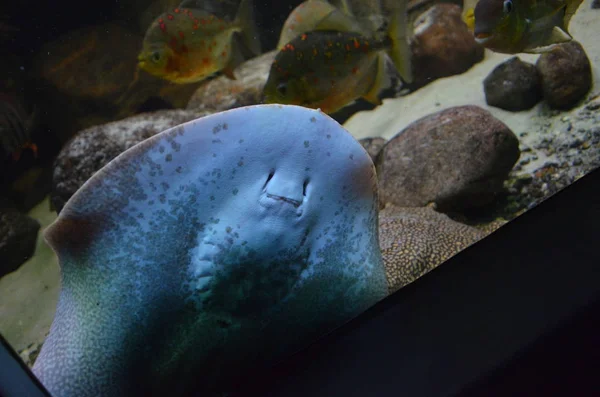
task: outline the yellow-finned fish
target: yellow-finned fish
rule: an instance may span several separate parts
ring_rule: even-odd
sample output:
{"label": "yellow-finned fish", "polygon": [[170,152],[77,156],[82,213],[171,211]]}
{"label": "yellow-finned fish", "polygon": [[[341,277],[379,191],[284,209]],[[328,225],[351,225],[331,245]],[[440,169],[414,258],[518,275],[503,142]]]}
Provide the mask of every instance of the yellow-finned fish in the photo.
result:
{"label": "yellow-finned fish", "polygon": [[[172,82],[182,84],[200,81],[219,71],[235,80],[233,70],[247,58],[260,53],[260,46],[252,15],[252,6],[249,0],[242,0],[235,21],[229,21],[204,10],[185,8],[177,8],[158,17],[147,30],[138,59],[140,68],[151,74]],[[242,39],[237,38],[238,32]]]}
{"label": "yellow-finned fish", "polygon": [[463,5],[462,20],[466,23],[467,27],[470,32],[474,32],[475,20],[474,10],[478,1],[479,0],[464,0]]}
{"label": "yellow-finned fish", "polygon": [[474,33],[476,41],[493,51],[501,53],[513,54],[522,52],[531,53],[539,53],[547,51],[554,45],[572,40],[571,36],[568,32],[568,26],[571,18],[583,0],[479,0],[475,8],[474,14],[475,20]]}
{"label": "yellow-finned fish", "polygon": [[314,108],[318,108],[327,113],[333,113],[361,97],[374,104],[381,104],[378,93],[390,82],[386,74],[385,63],[388,53],[402,78],[406,81],[412,81],[410,51],[406,33],[406,1],[398,1],[399,5],[392,16],[386,34],[365,36],[359,33],[344,31],[315,31],[304,33],[287,44],[277,55],[271,67],[269,76],[264,89],[264,102],[269,103],[294,104]]}
{"label": "yellow-finned fish", "polygon": [[343,12],[328,2],[319,0],[309,0],[302,3],[292,11],[286,20],[282,29],[277,47],[280,51],[287,43],[303,33],[316,30],[349,30],[359,32],[365,31],[365,28],[356,20]]}

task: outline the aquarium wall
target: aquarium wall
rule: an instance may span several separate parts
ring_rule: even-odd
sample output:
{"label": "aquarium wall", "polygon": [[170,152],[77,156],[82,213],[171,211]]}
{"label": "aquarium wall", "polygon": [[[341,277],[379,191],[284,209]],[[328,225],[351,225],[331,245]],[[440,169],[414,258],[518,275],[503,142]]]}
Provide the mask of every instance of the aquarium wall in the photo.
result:
{"label": "aquarium wall", "polygon": [[269,367],[363,312],[600,166],[600,44],[596,38],[600,19],[600,3],[596,0],[537,3],[524,0],[407,1],[377,0],[283,1],[272,3],[255,0],[139,0],[86,7],[67,1],[57,5],[31,0],[20,4],[0,4],[0,44],[4,54],[0,84],[0,333],[54,395],[129,395],[163,388],[171,393],[222,392],[249,366]]}

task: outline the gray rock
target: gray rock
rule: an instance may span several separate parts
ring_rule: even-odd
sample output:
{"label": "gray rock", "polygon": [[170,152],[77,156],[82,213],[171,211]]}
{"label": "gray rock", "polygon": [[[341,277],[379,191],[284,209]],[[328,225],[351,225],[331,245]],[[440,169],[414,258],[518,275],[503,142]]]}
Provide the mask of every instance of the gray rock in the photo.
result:
{"label": "gray rock", "polygon": [[484,80],[483,84],[486,101],[488,105],[511,111],[518,111],[530,109],[542,99],[541,79],[535,65],[522,61],[517,57],[513,57],[494,68]]}
{"label": "gray rock", "polygon": [[34,254],[35,250],[38,232],[40,228],[40,224],[35,220],[11,207],[7,202],[0,200],[0,277],[1,277],[16,270]]}
{"label": "gray rock", "polygon": [[386,142],[384,138],[377,137],[375,138],[365,138],[358,140],[365,149],[371,157],[374,162],[375,160],[381,149],[382,149]]}
{"label": "gray rock", "polygon": [[588,92],[591,88],[592,82],[591,65],[583,47],[577,41],[570,41],[570,42],[557,45],[548,52],[541,55],[538,59],[536,66],[542,78],[542,86],[544,98],[551,108],[560,109],[569,109],[576,105]]}
{"label": "gray rock", "polygon": [[484,48],[477,44],[461,18],[461,7],[454,4],[436,4],[420,15],[414,22],[414,37],[411,43],[413,69],[416,86],[422,86],[438,78],[459,74],[466,71],[484,58]]}
{"label": "gray rock", "polygon": [[442,213],[451,210],[459,211],[488,204],[503,188],[503,182],[520,155],[518,139],[506,125],[492,116],[489,112],[476,106],[462,106],[447,109],[427,116],[412,123],[388,142],[381,151],[376,162],[382,204],[391,203],[397,206],[408,207],[419,207],[434,202]]}
{"label": "gray rock", "polygon": [[430,207],[412,208],[404,208],[388,205],[379,213],[379,231],[380,245],[390,292],[390,294],[419,278],[470,245],[489,234],[494,228],[483,230],[454,221],[446,215],[437,212]]}
{"label": "gray rock", "polygon": [[121,120],[89,128],[80,132],[62,148],[54,164],[51,203],[54,209],[59,212],[70,197],[97,171],[118,155],[138,143],[160,132],[177,125],[212,113],[212,111],[165,110],[151,113],[137,115]]}
{"label": "gray rock", "polygon": [[262,102],[262,91],[268,77],[271,65],[277,53],[276,51],[271,51],[248,61],[238,67],[234,72],[236,79],[234,80],[230,79],[225,76],[220,76],[201,85],[191,97],[187,107],[189,109],[212,109],[216,111],[222,111],[244,106],[254,105]]}

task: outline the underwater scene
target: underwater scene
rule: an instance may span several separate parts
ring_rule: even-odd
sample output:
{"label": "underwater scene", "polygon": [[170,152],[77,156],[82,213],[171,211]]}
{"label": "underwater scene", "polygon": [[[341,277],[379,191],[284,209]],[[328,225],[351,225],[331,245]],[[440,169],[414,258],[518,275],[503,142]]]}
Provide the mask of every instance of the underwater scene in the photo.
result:
{"label": "underwater scene", "polygon": [[224,395],[245,371],[274,365],[342,325],[600,166],[600,0],[281,0],[134,0],[93,4],[26,0],[0,4],[0,156],[0,333],[53,396]]}

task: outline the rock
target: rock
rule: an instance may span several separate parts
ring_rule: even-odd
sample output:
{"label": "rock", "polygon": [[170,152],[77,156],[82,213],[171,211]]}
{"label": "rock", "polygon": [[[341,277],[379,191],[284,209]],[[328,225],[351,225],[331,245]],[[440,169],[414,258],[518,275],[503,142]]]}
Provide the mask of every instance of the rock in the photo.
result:
{"label": "rock", "polygon": [[277,53],[276,51],[271,51],[248,61],[238,67],[235,71],[236,80],[232,80],[224,76],[216,78],[201,85],[192,96],[187,107],[189,109],[211,109],[217,111],[223,111],[239,107],[258,104],[262,102],[262,94],[263,88],[267,80],[271,65]]}
{"label": "rock", "polygon": [[184,107],[188,100],[199,84],[177,85],[137,70],[137,56],[141,46],[143,35],[112,23],[90,26],[73,31],[45,45],[35,61],[35,73],[40,89],[39,95],[42,101],[47,124],[63,142],[82,129],[132,115],[147,107],[147,101],[155,101],[157,97],[163,102],[161,108]]}
{"label": "rock", "polygon": [[24,349],[20,350],[18,353],[21,359],[27,366],[27,367],[32,368],[39,353],[44,343],[39,343],[35,342],[30,344]]}
{"label": "rock", "polygon": [[152,113],[142,114],[121,120],[93,127],[80,132],[62,149],[57,158],[54,165],[51,199],[51,204],[58,213],[67,201],[79,188],[86,181],[97,171],[118,155],[138,143],[160,132],[177,125],[213,113],[208,111],[164,110]]}
{"label": "rock", "polygon": [[591,6],[592,9],[600,9],[600,0],[593,0]]}
{"label": "rock", "polygon": [[520,155],[518,139],[506,125],[495,118],[487,111],[476,106],[461,106],[447,109],[424,117],[412,123],[388,142],[377,157],[376,163],[380,189],[380,199],[382,204],[390,203],[404,207],[418,207],[433,202],[437,205],[437,209],[443,212],[451,210],[458,211],[482,206],[490,202],[496,194],[503,190],[503,182]]}
{"label": "rock", "polygon": [[16,270],[34,254],[35,250],[38,232],[40,228],[40,224],[35,220],[19,212],[15,209],[7,202],[3,200],[0,203],[0,277],[1,277]]}
{"label": "rock", "polygon": [[461,7],[453,4],[436,4],[420,15],[414,22],[414,37],[411,43],[411,48],[413,55],[413,71],[415,78],[414,85],[422,86],[438,78],[462,73],[484,58],[484,48],[475,42],[474,38],[461,18]]}
{"label": "rock", "polygon": [[511,111],[518,111],[530,109],[542,99],[541,79],[536,67],[532,64],[522,61],[517,57],[513,57],[494,68],[484,80],[483,84],[486,101],[488,105]]}
{"label": "rock", "polygon": [[360,139],[359,142],[365,149],[371,157],[374,162],[378,154],[385,144],[386,140],[377,136],[376,138],[368,138]]}
{"label": "rock", "polygon": [[555,46],[550,51],[543,54],[539,57],[536,66],[542,78],[542,86],[544,98],[551,108],[560,109],[569,109],[576,105],[588,92],[591,88],[592,82],[592,75],[590,62],[581,44],[573,40],[567,43],[563,43]]}
{"label": "rock", "polygon": [[388,205],[379,213],[379,231],[380,245],[390,292],[394,292],[419,278],[459,252],[487,235],[486,231],[454,221],[446,215],[437,212],[430,207],[412,208],[404,208]]}

